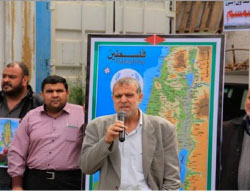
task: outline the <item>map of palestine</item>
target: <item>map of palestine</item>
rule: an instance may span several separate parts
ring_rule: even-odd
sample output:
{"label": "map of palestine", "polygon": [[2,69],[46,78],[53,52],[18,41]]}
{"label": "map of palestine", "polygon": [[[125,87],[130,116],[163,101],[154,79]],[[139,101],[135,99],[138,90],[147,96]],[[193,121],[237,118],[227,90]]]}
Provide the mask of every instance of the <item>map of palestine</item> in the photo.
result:
{"label": "map of palestine", "polygon": [[9,122],[4,123],[3,130],[0,142],[1,149],[5,148],[3,147],[8,147],[9,143],[10,145],[11,137],[11,121],[7,121]]}
{"label": "map of palestine", "polygon": [[209,106],[211,74],[212,46],[169,46],[163,48],[161,58],[161,69],[158,77],[154,77],[151,92],[146,111],[147,114],[158,115],[167,119],[175,125],[177,129],[180,165],[181,169],[181,190],[206,190],[207,184],[207,164],[208,158]]}
{"label": "map of palestine", "polygon": [[[9,147],[12,140],[15,132],[19,125],[19,119],[11,118],[0,118],[0,153],[2,153],[4,149]],[[5,160],[4,162],[0,162],[0,167],[7,167],[7,163]]]}

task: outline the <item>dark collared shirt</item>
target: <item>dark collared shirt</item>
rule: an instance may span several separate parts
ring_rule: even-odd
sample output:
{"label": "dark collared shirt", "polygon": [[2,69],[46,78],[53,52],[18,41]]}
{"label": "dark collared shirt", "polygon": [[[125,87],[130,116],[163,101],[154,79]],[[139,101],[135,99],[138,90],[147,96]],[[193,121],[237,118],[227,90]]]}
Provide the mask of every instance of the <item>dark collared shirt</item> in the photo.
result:
{"label": "dark collared shirt", "polygon": [[[11,111],[9,110],[5,96],[5,95],[1,90],[0,95],[0,118],[19,118],[21,119],[28,111],[37,107],[38,106],[42,105],[43,103],[42,99],[37,95],[33,93],[32,89],[30,85],[28,85],[28,92],[26,96],[21,100],[21,102],[16,105]],[[10,185],[11,178],[10,177],[7,172],[7,168],[0,168],[0,185]]]}
{"label": "dark collared shirt", "polygon": [[24,103],[24,99],[22,99],[20,103],[19,103],[11,110],[9,110],[6,99],[7,98],[3,97],[3,101],[4,102],[0,103],[0,117],[13,118],[18,118],[21,111],[23,107]]}
{"label": "dark collared shirt", "polygon": [[[3,99],[1,103],[0,104],[0,118],[18,118],[21,111],[23,107],[24,103],[24,99],[22,99],[20,103],[19,103],[11,110],[9,110],[5,96],[3,94]],[[1,166],[0,171],[0,184],[5,184],[9,185],[11,180],[10,177],[7,172],[7,168],[2,168]]]}

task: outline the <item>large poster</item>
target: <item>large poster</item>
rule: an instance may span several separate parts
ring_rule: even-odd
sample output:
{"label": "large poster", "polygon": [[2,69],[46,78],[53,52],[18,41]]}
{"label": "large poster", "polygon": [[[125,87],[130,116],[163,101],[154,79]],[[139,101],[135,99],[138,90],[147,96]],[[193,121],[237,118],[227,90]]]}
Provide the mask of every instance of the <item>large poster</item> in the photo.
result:
{"label": "large poster", "polygon": [[[215,189],[216,173],[216,162],[217,130],[220,126],[221,116],[221,106],[223,77],[223,36],[156,36],[158,35],[148,36],[106,35],[89,35],[88,58],[88,83],[87,92],[88,100],[86,104],[88,109],[87,121],[90,121],[96,117],[115,113],[111,96],[112,92],[111,88],[115,81],[124,76],[131,76],[140,81],[143,87],[144,98],[140,105],[141,110],[145,113],[160,116],[167,119],[175,124],[178,138],[179,158],[181,169],[181,190],[206,190]],[[98,182],[98,173],[93,176],[88,177],[87,183],[89,183],[88,189],[95,189]]]}

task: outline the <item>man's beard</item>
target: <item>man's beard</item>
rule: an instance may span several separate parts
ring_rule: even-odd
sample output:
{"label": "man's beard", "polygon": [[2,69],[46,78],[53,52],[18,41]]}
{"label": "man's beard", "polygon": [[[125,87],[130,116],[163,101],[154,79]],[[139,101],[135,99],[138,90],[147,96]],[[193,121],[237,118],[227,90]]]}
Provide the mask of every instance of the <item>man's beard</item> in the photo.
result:
{"label": "man's beard", "polygon": [[[6,94],[8,96],[12,97],[15,96],[13,97],[20,95],[21,94],[23,90],[23,87],[20,81],[20,85],[19,83],[16,87],[12,87],[13,86],[11,85],[7,83],[6,83],[2,85],[2,89],[5,95]],[[13,90],[8,91],[4,91],[3,87],[6,85],[6,84],[10,86],[13,88],[11,89]]]}

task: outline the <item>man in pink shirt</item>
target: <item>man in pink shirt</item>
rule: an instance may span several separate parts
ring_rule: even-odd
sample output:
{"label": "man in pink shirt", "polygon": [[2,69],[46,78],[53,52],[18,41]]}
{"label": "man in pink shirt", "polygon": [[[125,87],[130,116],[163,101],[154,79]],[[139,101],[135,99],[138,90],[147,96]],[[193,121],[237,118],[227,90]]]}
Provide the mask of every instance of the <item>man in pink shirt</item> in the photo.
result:
{"label": "man in pink shirt", "polygon": [[69,94],[67,82],[64,78],[54,75],[46,78],[42,83],[42,94],[44,101],[44,105],[32,110],[25,116],[16,132],[9,151],[8,158],[8,172],[12,178],[12,186],[13,190],[81,190],[81,172],[79,168],[79,160],[83,137],[84,114],[81,106],[67,103],[67,101]]}

